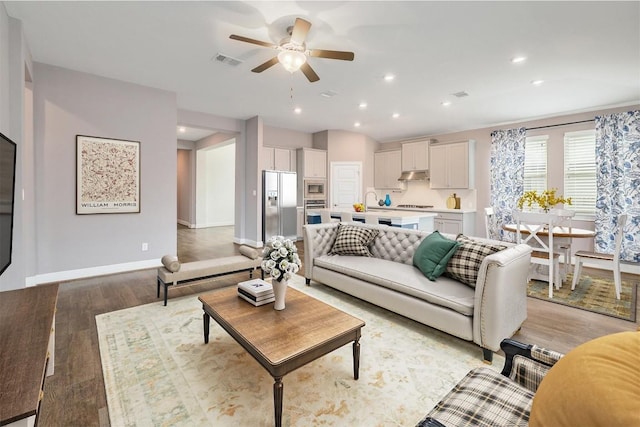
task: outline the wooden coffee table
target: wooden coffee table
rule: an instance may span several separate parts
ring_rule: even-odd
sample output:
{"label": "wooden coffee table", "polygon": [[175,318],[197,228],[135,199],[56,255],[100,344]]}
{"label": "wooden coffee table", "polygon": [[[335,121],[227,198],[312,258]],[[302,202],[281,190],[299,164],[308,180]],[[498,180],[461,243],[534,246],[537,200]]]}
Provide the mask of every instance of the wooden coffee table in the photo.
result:
{"label": "wooden coffee table", "polygon": [[281,311],[273,310],[273,304],[255,307],[238,297],[236,287],[231,287],[209,293],[199,297],[203,305],[204,342],[208,344],[209,338],[210,317],[212,318],[267,370],[275,380],[273,388],[274,398],[275,426],[280,427],[282,422],[283,390],[283,376],[308,363],[353,341],[353,367],[355,380],[359,378],[359,361],[361,328],[365,325],[363,321],[309,296],[290,287],[287,289],[286,308]]}

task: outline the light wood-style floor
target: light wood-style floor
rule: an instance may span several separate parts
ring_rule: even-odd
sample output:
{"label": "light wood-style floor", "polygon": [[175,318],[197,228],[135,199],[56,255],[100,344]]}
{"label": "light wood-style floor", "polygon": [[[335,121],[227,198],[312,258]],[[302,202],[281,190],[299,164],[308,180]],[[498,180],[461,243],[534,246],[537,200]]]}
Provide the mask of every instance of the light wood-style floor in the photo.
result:
{"label": "light wood-style floor", "polygon": [[[109,422],[95,321],[95,315],[149,303],[162,304],[161,300],[156,298],[156,275],[154,269],[78,280],[60,284],[56,321],[55,375],[46,378],[44,395],[39,421],[39,426],[108,426]],[[529,297],[528,318],[515,338],[524,342],[534,343],[563,352],[591,339],[611,333],[637,329],[638,324],[530,298]],[[225,256],[238,253],[238,246],[232,243],[233,227],[217,227],[197,230],[178,226],[178,256],[182,262]],[[169,299],[184,295],[194,295],[220,287],[234,285],[239,281],[247,278],[246,274],[227,276],[210,281],[170,290]],[[303,256],[302,241],[298,246]],[[626,276],[637,281],[638,276]],[[478,348],[478,358],[483,356]],[[590,269],[590,274],[598,273]]]}

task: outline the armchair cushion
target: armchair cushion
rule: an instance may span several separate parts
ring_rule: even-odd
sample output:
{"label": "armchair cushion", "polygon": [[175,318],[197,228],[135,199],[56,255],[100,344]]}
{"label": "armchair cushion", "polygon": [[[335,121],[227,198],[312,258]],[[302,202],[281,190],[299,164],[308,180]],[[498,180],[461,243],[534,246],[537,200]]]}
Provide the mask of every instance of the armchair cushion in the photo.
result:
{"label": "armchair cushion", "polygon": [[434,425],[431,420],[437,420],[442,426],[526,426],[529,418],[533,393],[524,389],[509,379],[489,368],[477,368],[470,371],[426,416],[416,427],[424,427]]}
{"label": "armchair cushion", "polygon": [[588,342],[577,347],[568,353],[553,366],[540,384],[533,401],[530,423],[530,427],[547,426],[635,426],[640,425],[640,412],[638,404],[640,400],[640,332],[623,332],[602,337]]}

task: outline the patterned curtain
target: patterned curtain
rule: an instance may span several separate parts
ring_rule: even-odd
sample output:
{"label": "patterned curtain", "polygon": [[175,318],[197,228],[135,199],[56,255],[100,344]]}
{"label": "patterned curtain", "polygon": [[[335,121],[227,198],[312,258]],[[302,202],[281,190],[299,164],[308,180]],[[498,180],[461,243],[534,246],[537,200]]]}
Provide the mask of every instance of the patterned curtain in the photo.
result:
{"label": "patterned curtain", "polygon": [[524,192],[525,132],[525,128],[505,130],[497,130],[491,133],[491,156],[490,161],[491,175],[490,202],[495,211],[496,221],[499,226],[497,231],[500,240],[515,241],[515,236],[501,228],[501,224],[513,223],[513,212],[517,207],[517,202]]}
{"label": "patterned curtain", "polygon": [[605,253],[613,253],[615,249],[615,236],[617,229],[617,216],[625,212],[629,215],[622,245],[621,260],[640,262],[640,111],[627,112],[596,117],[596,152],[597,174],[597,194],[595,224],[595,251]]}

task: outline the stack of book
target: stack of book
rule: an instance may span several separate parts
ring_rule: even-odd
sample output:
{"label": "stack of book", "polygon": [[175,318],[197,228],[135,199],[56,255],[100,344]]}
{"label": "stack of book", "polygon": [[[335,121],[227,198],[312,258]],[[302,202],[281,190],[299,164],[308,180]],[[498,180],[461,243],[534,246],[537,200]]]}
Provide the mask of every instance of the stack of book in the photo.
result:
{"label": "stack of book", "polygon": [[271,284],[260,279],[254,279],[238,283],[238,296],[248,302],[256,306],[260,306],[274,301],[275,299],[273,289]]}

